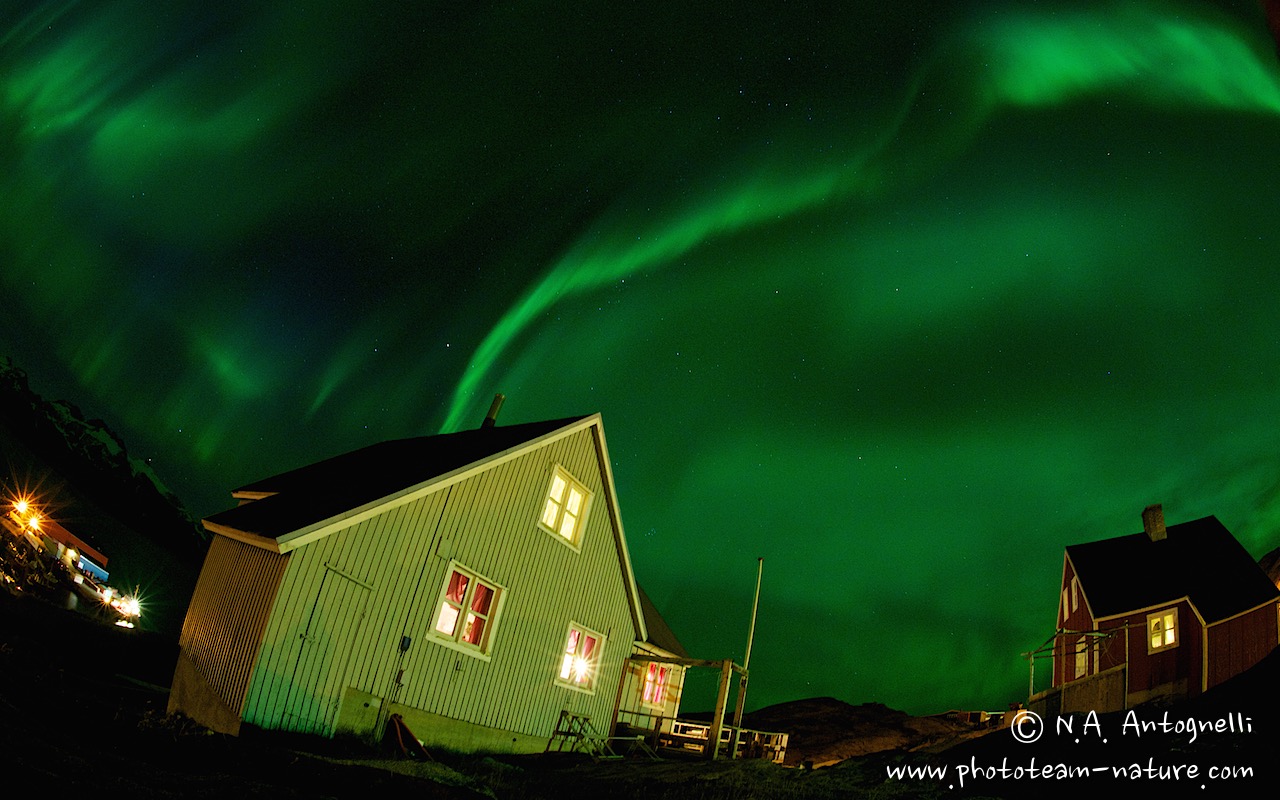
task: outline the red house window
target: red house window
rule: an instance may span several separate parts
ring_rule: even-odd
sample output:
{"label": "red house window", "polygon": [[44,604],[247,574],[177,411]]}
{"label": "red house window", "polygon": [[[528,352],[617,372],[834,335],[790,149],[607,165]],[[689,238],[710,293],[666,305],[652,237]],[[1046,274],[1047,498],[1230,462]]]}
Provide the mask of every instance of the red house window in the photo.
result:
{"label": "red house window", "polygon": [[1173,608],[1147,615],[1148,652],[1152,653],[1178,646],[1177,625],[1177,609]]}

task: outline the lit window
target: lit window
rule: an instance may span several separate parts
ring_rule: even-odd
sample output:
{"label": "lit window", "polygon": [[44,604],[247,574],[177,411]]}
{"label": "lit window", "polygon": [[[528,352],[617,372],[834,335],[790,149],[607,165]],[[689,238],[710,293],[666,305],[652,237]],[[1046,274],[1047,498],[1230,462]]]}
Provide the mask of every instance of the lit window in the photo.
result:
{"label": "lit window", "polygon": [[1077,640],[1075,655],[1075,677],[1078,678],[1085,676],[1088,671],[1088,643],[1086,637],[1082,636]]}
{"label": "lit window", "polygon": [[591,691],[593,689],[603,644],[603,637],[593,631],[571,623],[562,653],[557,679],[557,683]]}
{"label": "lit window", "polygon": [[590,495],[586,488],[566,472],[563,468],[557,466],[554,471],[539,523],[547,530],[559,536],[575,547],[579,544]]}
{"label": "lit window", "polygon": [[650,662],[648,666],[642,692],[642,700],[646,705],[663,706],[666,700],[668,678],[670,670],[668,666]]}
{"label": "lit window", "polygon": [[1147,619],[1149,652],[1171,648],[1177,646],[1177,615],[1176,608],[1148,615]]}
{"label": "lit window", "polygon": [[458,565],[451,564],[434,623],[433,632],[436,636],[486,654],[489,649],[501,588]]}

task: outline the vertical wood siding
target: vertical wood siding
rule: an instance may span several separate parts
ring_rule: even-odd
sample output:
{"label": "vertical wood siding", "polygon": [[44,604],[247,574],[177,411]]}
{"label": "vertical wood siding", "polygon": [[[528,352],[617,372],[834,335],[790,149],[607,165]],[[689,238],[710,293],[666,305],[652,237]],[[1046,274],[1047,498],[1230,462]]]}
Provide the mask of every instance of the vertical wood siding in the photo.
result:
{"label": "vertical wood siding", "polygon": [[[381,698],[480,725],[537,736],[550,735],[562,707],[587,715],[603,730],[611,715],[623,663],[637,637],[610,515],[594,427],[574,433],[302,547],[292,552],[244,709],[244,721],[266,727],[333,734],[337,698],[347,685]],[[436,606],[451,559],[501,586],[503,591],[492,626],[487,660],[440,644],[431,629]],[[592,492],[580,553],[537,525],[553,469],[559,463]],[[593,694],[555,685],[554,681],[570,620],[606,635]],[[408,636],[412,644],[402,653],[400,639]]]}
{"label": "vertical wood siding", "polygon": [[1123,621],[1128,627],[1129,664],[1128,669],[1128,690],[1130,694],[1155,691],[1161,687],[1184,681],[1194,694],[1201,682],[1201,663],[1203,648],[1203,629],[1198,616],[1185,600],[1167,607],[1176,608],[1178,645],[1163,651],[1148,654],[1147,611],[1126,616]]}
{"label": "vertical wood siding", "polygon": [[221,536],[215,536],[212,541],[185,619],[180,640],[181,647],[222,702],[233,712],[241,711],[250,677],[286,565],[289,558]]}
{"label": "vertical wood siding", "polygon": [[[1075,679],[1076,653],[1080,646],[1080,632],[1094,630],[1096,626],[1089,611],[1083,589],[1075,580],[1075,573],[1071,561],[1064,556],[1063,578],[1059,591],[1058,627],[1069,633],[1056,636],[1053,652],[1053,685],[1059,686]],[[1087,639],[1089,646],[1088,656],[1090,660],[1084,677],[1097,672],[1102,667],[1094,657],[1091,639]],[[1076,592],[1074,596],[1076,607],[1072,607],[1074,583]]]}
{"label": "vertical wood siding", "polygon": [[1209,627],[1208,632],[1208,668],[1205,688],[1211,688],[1258,663],[1276,647],[1276,606],[1272,604]]}

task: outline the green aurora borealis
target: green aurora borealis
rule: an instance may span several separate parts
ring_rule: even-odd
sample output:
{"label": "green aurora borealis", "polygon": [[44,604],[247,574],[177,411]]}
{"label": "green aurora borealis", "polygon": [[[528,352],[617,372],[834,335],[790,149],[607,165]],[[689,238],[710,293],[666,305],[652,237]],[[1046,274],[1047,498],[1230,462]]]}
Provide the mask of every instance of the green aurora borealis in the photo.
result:
{"label": "green aurora borealis", "polygon": [[0,343],[46,396],[65,397],[111,422],[200,517],[227,507],[232,486],[375,441],[477,425],[496,390],[509,395],[499,424],[603,411],[635,572],[695,656],[742,657],[758,554],[767,559],[749,706],[822,694],[923,712],[1004,705],[1026,694],[1025,652],[1052,633],[1064,544],[1139,531],[1142,506],[1161,501],[1171,523],[1215,513],[1256,556],[1280,544],[1280,283],[1274,275],[1280,202],[1280,63],[1256,2],[896,3],[831,7],[749,2],[733,9],[598,3],[369,11],[369,3],[134,2],[44,3],[0,11],[0,280],[7,312]]}

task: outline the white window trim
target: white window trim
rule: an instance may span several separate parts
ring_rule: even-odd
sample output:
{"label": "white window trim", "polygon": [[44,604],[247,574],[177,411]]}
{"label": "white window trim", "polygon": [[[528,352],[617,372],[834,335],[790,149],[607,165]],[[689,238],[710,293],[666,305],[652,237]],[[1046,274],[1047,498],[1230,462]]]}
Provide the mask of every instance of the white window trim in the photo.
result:
{"label": "white window trim", "polygon": [[[438,592],[429,623],[428,640],[436,644],[485,661],[490,660],[494,645],[503,603],[506,597],[507,589],[486,576],[452,559],[446,568],[441,586]],[[464,600],[469,599],[474,581],[478,581],[492,588],[495,595],[491,604],[486,627],[487,631],[482,648],[459,641],[457,631],[452,638],[436,629],[448,591],[452,575],[456,571],[469,577],[468,591],[464,596]]]}
{"label": "white window trim", "polygon": [[[1174,649],[1180,646],[1181,640],[1178,627],[1178,610],[1176,606],[1148,614],[1146,618],[1145,634],[1148,654],[1154,654]],[[1173,642],[1153,647],[1152,640],[1152,622],[1165,617],[1172,617]]]}
{"label": "white window trim", "polygon": [[[538,526],[557,541],[577,552],[580,552],[586,525],[592,506],[593,494],[584,483],[576,478],[565,468],[557,463],[554,467],[546,489],[541,496],[541,503],[538,510]],[[573,538],[569,539],[562,535],[559,530],[565,511],[563,502],[553,501],[552,492],[557,478],[564,480],[568,488],[577,488],[583,496],[582,505],[578,515]],[[556,502],[558,508],[554,527],[546,523],[544,517],[549,502]]]}
{"label": "white window trim", "polygon": [[[602,657],[607,641],[605,636],[592,629],[571,620],[561,639],[561,643],[558,649],[555,663],[554,680],[556,685],[586,694],[594,695],[596,686],[600,679],[600,671],[603,661]],[[566,654],[565,646],[571,632],[576,629],[580,632],[579,647],[581,646],[581,636],[590,636],[595,638],[597,642],[589,664],[591,679],[588,686],[583,686],[569,679],[564,679],[560,677],[563,667],[563,661]]]}

